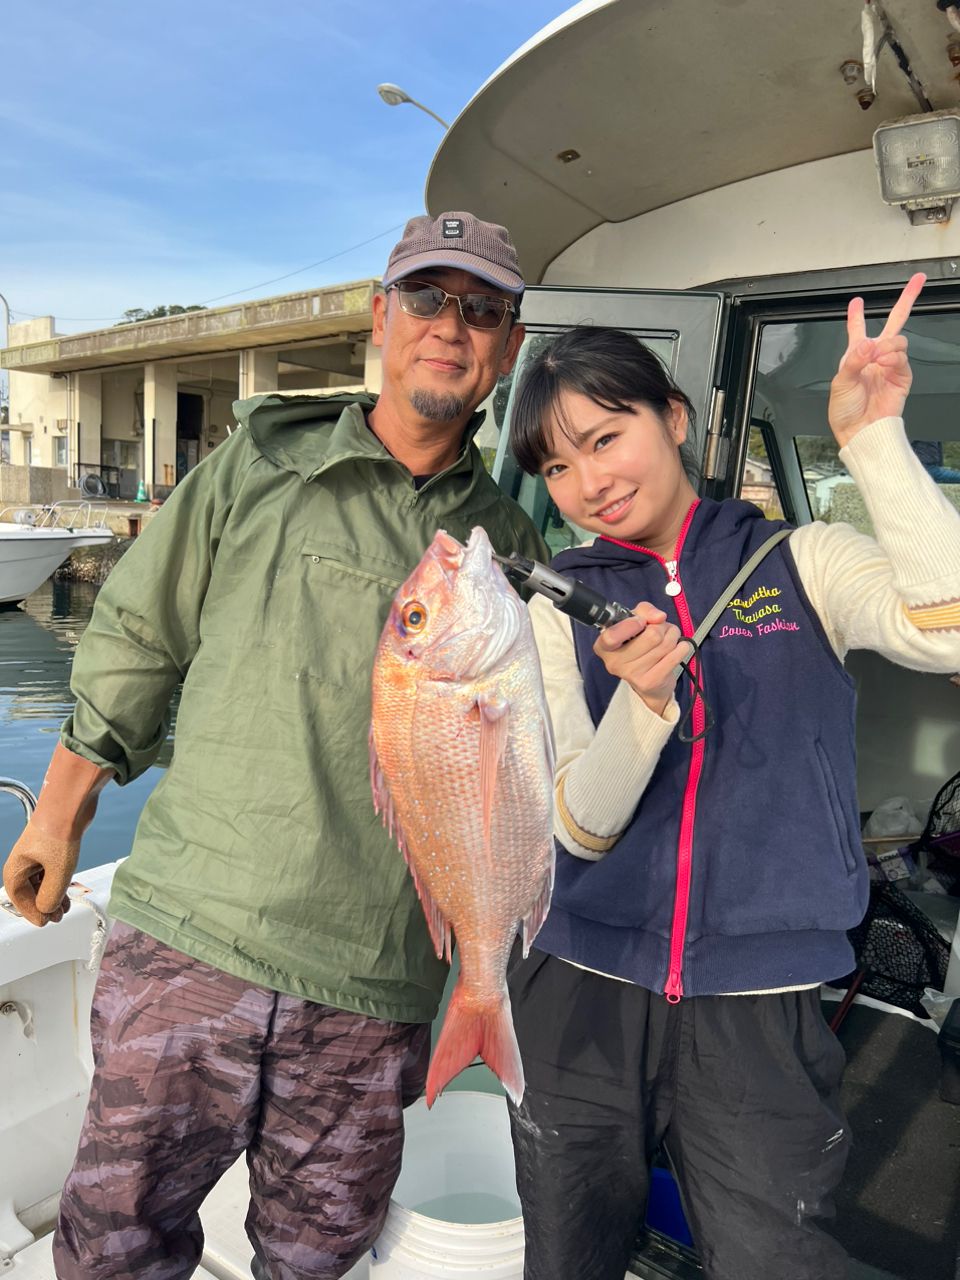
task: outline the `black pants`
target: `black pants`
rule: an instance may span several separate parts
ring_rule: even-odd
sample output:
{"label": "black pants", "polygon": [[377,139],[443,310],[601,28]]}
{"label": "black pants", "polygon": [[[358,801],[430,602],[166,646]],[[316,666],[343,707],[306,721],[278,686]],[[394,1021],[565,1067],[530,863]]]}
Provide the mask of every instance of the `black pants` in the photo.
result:
{"label": "black pants", "polygon": [[817,1227],[816,1220],[833,1216],[831,1196],[843,1172],[850,1138],[837,1100],[845,1055],[822,1017],[817,989],[778,995],[696,997],[673,1005],[641,988],[587,972],[535,950],[510,969],[510,993],[526,1079],[526,1091],[520,1109],[510,1107],[519,1187],[526,1232],[525,1280],[623,1280],[632,1245],[644,1219],[651,1158],[662,1144],[675,1170],[706,1280],[841,1280],[846,1274],[845,1251]]}

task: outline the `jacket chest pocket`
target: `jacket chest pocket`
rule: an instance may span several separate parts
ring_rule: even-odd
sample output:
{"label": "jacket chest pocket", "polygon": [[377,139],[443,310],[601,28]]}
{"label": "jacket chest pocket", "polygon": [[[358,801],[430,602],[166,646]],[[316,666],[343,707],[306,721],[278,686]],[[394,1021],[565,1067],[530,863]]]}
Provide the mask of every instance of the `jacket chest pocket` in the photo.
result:
{"label": "jacket chest pocket", "polygon": [[322,548],[307,544],[301,553],[299,571],[299,597],[295,630],[298,634],[300,649],[299,670],[310,679],[353,689],[368,685],[377,644],[394,596],[406,575],[404,567],[377,560],[353,555],[342,549]]}

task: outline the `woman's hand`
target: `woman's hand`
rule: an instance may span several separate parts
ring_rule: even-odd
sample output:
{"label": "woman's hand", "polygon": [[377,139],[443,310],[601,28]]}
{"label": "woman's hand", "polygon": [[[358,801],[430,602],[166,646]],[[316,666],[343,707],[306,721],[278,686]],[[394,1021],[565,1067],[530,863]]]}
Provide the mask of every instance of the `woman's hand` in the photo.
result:
{"label": "woman's hand", "polygon": [[656,715],[662,715],[671,698],[676,681],[678,664],[690,656],[690,645],[680,640],[681,634],[677,626],[666,622],[666,612],[647,602],[641,602],[634,609],[634,617],[617,623],[603,630],[594,644],[594,651],[610,674],[625,681]]}
{"label": "woman's hand", "polygon": [[850,301],[847,316],[848,345],[831,385],[828,414],[831,429],[840,446],[844,446],[864,427],[880,418],[901,415],[912,381],[912,374],[907,357],[907,339],[900,333],[925,282],[926,276],[918,272],[909,280],[891,311],[879,337],[873,340],[866,336],[863,298],[857,297]]}

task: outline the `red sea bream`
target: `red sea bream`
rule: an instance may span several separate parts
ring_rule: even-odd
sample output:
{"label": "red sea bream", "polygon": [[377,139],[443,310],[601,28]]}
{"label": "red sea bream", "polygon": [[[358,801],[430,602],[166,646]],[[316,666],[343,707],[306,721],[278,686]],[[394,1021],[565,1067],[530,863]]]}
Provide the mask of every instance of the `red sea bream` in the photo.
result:
{"label": "red sea bream", "polygon": [[526,953],[548,910],[553,874],[553,746],[538,657],[526,608],[493,559],[486,532],[474,527],[466,547],[441,530],[396,595],[378,647],[374,668],[371,733],[371,777],[375,804],[403,852],[413,876],[437,954],[451,959],[451,930],[459,951],[460,971],[430,1067],[427,1083],[428,1104],[479,1053],[519,1103],[524,1083],[505,979],[507,960],[519,932]]}

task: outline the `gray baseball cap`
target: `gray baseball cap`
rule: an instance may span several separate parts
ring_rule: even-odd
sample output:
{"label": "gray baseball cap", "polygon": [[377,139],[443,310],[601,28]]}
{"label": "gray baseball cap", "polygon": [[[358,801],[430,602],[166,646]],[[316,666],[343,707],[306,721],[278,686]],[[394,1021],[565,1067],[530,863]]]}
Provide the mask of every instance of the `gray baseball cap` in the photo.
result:
{"label": "gray baseball cap", "polygon": [[386,287],[425,268],[436,267],[460,268],[518,297],[522,295],[524,287],[516,252],[508,231],[503,226],[479,220],[469,212],[456,211],[444,213],[432,220],[427,214],[408,220],[402,237],[391,252],[382,283]]}

